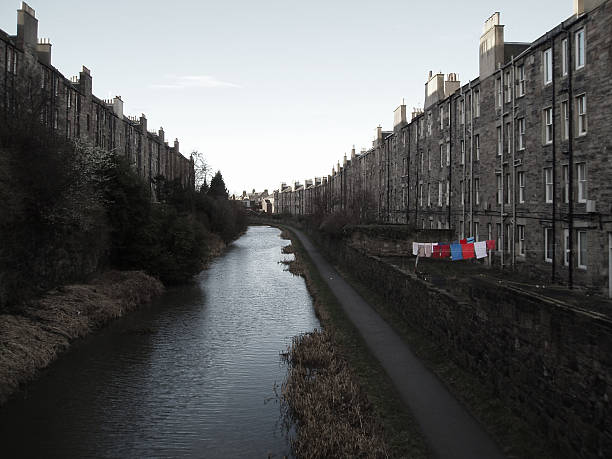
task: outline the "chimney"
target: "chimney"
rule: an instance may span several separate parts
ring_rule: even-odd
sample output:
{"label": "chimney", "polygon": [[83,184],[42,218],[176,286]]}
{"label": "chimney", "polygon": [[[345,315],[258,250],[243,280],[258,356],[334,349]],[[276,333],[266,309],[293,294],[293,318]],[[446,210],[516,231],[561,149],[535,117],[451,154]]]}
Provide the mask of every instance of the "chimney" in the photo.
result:
{"label": "chimney", "polygon": [[40,39],[36,47],[37,56],[39,61],[47,66],[51,66],[51,53],[52,45],[49,39]]}
{"label": "chimney", "polygon": [[344,154],[343,162],[343,166],[346,167],[348,161],[347,160],[347,156],[348,155]]}
{"label": "chimney", "polygon": [[504,61],[504,25],[500,25],[500,13],[496,12],[490,17],[485,22],[480,40],[479,61],[479,73],[481,81],[494,73],[498,69],[498,65],[503,65]]}
{"label": "chimney", "polygon": [[113,109],[113,110],[115,114],[119,119],[123,119],[123,102],[121,98],[121,96],[115,96],[112,101]]}
{"label": "chimney", "polygon": [[587,13],[598,7],[607,0],[574,0],[574,14],[577,16]]}
{"label": "chimney", "polygon": [[402,103],[399,107],[395,109],[394,114],[394,128],[401,125],[405,124],[407,120],[406,117],[406,105],[405,105],[403,100],[402,99]]}
{"label": "chimney", "polygon": [[352,160],[356,157],[355,146],[353,145],[351,152],[351,160]]}
{"label": "chimney", "polygon": [[178,138],[175,138],[174,145],[175,152],[178,153],[180,152],[179,147],[179,143]]}
{"label": "chimney", "polygon": [[92,80],[91,76],[90,71],[86,66],[82,66],[82,70],[79,74],[79,88],[81,92],[87,96],[90,96],[92,93]]}
{"label": "chimney", "polygon": [[140,118],[139,123],[141,129],[141,133],[144,134],[146,134],[147,130],[147,120],[144,114],[141,114]]}
{"label": "chimney", "polygon": [[158,130],[158,135],[162,144],[165,140],[165,134],[163,128],[164,127],[160,127],[159,132]]}
{"label": "chimney", "polygon": [[444,87],[444,98],[448,97],[455,92],[460,89],[460,82],[458,81],[457,74],[455,73],[449,73],[445,82]]}
{"label": "chimney", "polygon": [[37,35],[38,29],[38,21],[35,16],[35,11],[26,3],[22,1],[22,7],[17,12],[18,17],[17,22],[17,44],[20,49],[25,50],[25,48],[31,48],[32,51],[37,51],[38,39]]}
{"label": "chimney", "polygon": [[444,98],[444,74],[440,73],[433,75],[433,72],[430,71],[428,80],[425,85],[425,99],[424,108],[427,108],[432,105],[436,103]]}

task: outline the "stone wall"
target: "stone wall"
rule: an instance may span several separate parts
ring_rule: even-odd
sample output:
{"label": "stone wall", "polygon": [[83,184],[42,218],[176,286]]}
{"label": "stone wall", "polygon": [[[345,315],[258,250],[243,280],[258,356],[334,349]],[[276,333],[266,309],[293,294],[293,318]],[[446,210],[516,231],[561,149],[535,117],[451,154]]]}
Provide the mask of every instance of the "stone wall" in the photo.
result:
{"label": "stone wall", "polygon": [[330,256],[364,284],[385,298],[408,322],[445,348],[451,357],[477,376],[516,412],[570,456],[588,458],[612,456],[612,412],[609,399],[612,385],[612,322],[604,316],[568,307],[562,303],[479,278],[459,279],[453,285],[452,294],[375,257],[366,255],[344,244],[318,237],[318,241]]}

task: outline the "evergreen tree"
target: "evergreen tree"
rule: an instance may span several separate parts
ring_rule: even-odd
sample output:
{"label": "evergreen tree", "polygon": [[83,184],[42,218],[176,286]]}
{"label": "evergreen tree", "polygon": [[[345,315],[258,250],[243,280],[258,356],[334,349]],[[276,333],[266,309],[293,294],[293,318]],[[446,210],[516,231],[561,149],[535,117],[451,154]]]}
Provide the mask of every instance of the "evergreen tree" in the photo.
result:
{"label": "evergreen tree", "polygon": [[213,178],[211,179],[210,186],[208,193],[209,196],[217,198],[221,198],[228,199],[228,192],[225,185],[221,172],[217,171]]}

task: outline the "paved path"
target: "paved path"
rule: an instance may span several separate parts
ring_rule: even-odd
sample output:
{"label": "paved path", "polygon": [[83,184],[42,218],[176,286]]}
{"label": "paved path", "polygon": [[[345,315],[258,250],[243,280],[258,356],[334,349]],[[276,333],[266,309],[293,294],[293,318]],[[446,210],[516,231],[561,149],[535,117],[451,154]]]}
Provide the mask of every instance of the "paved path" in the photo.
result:
{"label": "paved path", "polygon": [[390,377],[421,428],[435,456],[439,458],[468,459],[491,459],[504,457],[499,448],[486,433],[480,425],[447,390],[434,374],[427,370],[390,326],[377,314],[322,256],[317,249],[301,231],[294,230],[304,246],[320,273],[336,296],[348,316],[361,333],[371,351],[380,362]]}

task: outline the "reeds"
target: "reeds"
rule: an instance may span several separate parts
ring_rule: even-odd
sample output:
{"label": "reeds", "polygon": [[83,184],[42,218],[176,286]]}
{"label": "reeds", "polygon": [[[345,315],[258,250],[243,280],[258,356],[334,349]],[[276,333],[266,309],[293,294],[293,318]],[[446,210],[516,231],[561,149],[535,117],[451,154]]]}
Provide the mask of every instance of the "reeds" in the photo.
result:
{"label": "reeds", "polygon": [[290,432],[295,425],[295,435],[290,439],[293,452],[297,457],[312,458],[344,457],[381,458],[388,457],[381,424],[376,417],[365,393],[360,387],[344,359],[340,354],[329,331],[316,331],[294,337],[287,353],[282,355],[289,367],[287,379],[282,385],[281,396],[281,408],[285,427]]}

